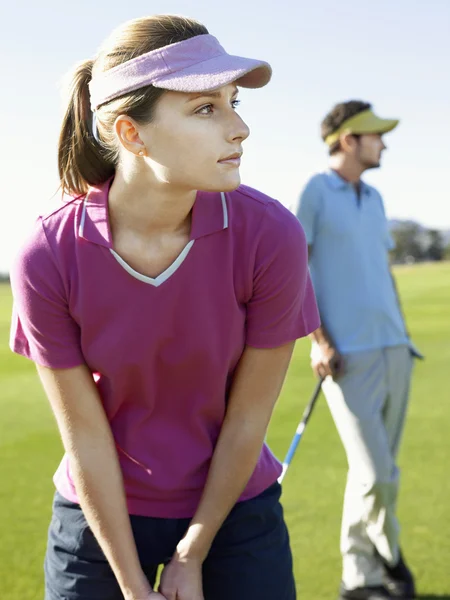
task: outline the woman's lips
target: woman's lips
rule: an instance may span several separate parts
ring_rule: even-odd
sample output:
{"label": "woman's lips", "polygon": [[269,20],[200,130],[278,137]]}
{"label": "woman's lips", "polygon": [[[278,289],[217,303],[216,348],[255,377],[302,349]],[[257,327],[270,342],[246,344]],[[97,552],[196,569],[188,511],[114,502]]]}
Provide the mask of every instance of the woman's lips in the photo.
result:
{"label": "woman's lips", "polygon": [[240,156],[239,158],[233,158],[225,159],[218,161],[221,164],[228,164],[234,166],[239,166],[241,162]]}
{"label": "woman's lips", "polygon": [[238,166],[240,165],[242,153],[237,152],[235,153],[229,155],[229,156],[219,160],[218,162],[222,164],[228,164],[234,166]]}

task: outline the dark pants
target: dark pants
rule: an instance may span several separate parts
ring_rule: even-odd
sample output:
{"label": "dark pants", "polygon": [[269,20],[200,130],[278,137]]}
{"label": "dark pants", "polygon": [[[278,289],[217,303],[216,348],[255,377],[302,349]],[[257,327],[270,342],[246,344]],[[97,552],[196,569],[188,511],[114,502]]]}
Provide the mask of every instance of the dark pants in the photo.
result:
{"label": "dark pants", "polygon": [[[281,488],[277,482],[254,499],[239,503],[233,509],[219,531],[203,566],[203,585],[205,600],[295,600],[296,595],[288,533],[284,522],[282,506],[279,502]],[[45,561],[46,591],[45,600],[124,600],[112,571],[90,529],[79,506],[64,499],[60,494],[56,493]],[[183,536],[189,524],[190,519],[169,519],[153,518],[131,515],[131,522],[142,568],[153,586],[158,566],[170,561],[178,542]]]}

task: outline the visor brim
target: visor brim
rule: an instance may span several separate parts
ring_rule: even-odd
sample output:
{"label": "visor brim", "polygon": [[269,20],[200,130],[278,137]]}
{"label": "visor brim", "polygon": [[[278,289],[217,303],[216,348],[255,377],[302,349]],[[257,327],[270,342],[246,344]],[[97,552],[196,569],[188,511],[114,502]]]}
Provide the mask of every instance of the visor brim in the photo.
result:
{"label": "visor brim", "polygon": [[360,135],[367,134],[382,134],[387,133],[391,131],[396,128],[399,123],[399,119],[384,119],[376,117],[375,118],[368,120],[368,122],[360,125],[359,127],[352,128],[350,132],[356,134]]}
{"label": "visor brim", "polygon": [[239,86],[247,88],[262,88],[271,80],[272,70],[269,64],[263,61],[225,54],[210,59],[182,70],[164,76],[153,82],[153,86],[169,90],[188,93],[213,91],[223,86],[234,82]]}

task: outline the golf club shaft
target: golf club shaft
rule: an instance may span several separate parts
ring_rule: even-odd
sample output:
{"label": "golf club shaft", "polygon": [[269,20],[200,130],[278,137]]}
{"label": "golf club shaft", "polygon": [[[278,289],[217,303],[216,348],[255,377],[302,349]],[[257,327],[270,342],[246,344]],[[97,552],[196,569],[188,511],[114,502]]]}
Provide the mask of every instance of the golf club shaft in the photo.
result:
{"label": "golf club shaft", "polygon": [[320,378],[316,385],[312,396],[307,406],[304,411],[303,415],[290,446],[283,463],[283,469],[278,481],[282,482],[293,457],[302,437],[305,428],[311,415],[316,402],[320,394],[323,381],[323,378]]}

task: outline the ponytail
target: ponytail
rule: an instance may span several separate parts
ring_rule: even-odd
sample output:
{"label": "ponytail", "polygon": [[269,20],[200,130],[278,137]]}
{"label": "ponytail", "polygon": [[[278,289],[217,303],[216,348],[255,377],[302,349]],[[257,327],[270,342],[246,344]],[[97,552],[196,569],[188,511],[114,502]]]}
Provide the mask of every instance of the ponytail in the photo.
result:
{"label": "ponytail", "polygon": [[58,167],[61,186],[63,192],[71,195],[81,195],[87,192],[89,185],[97,185],[105,182],[114,174],[115,164],[111,159],[111,155],[94,136],[93,127],[93,114],[90,107],[90,101],[88,85],[92,75],[93,60],[86,60],[75,67],[69,87],[69,98],[60,133],[58,148]]}

